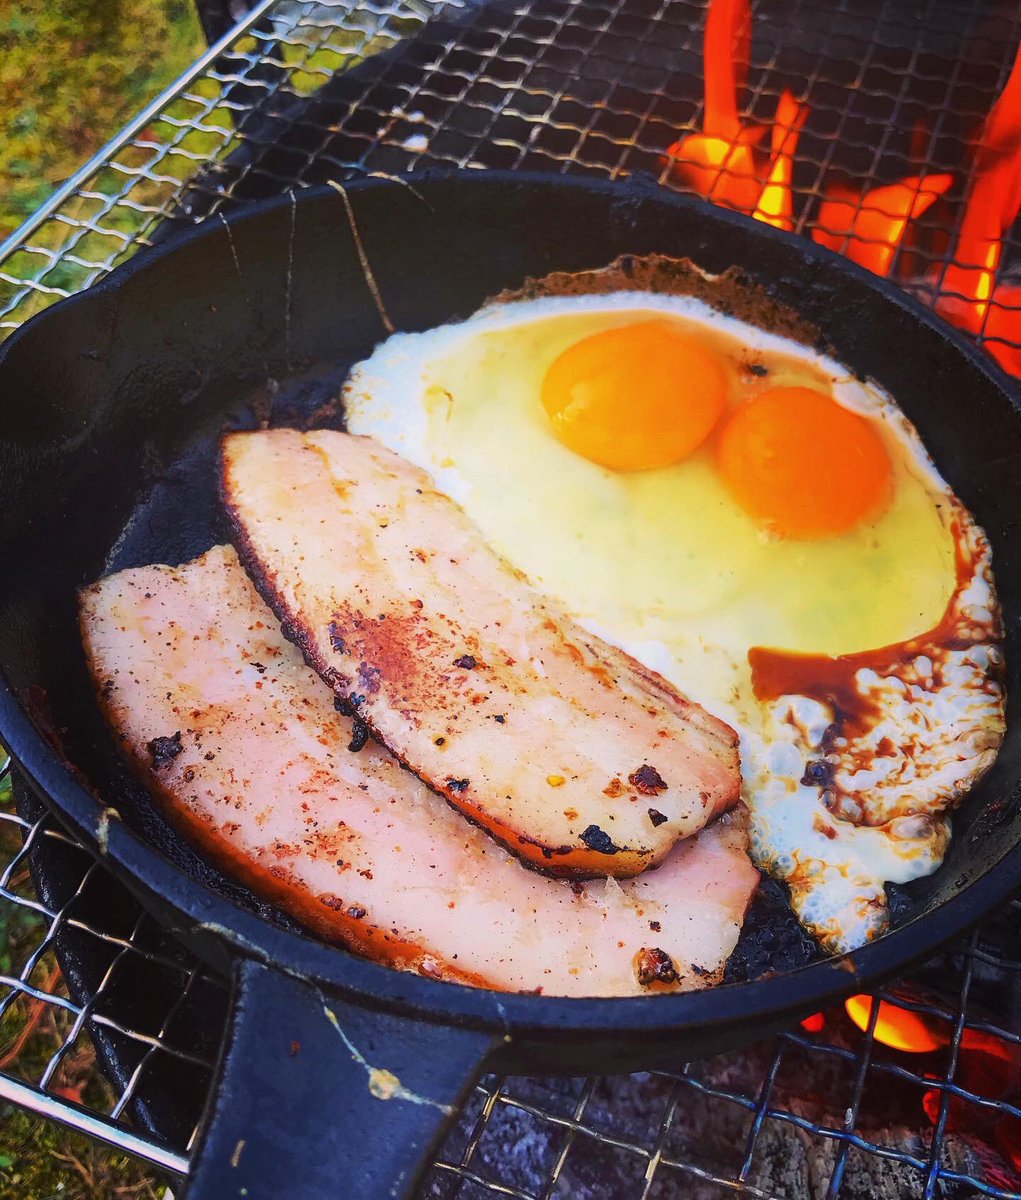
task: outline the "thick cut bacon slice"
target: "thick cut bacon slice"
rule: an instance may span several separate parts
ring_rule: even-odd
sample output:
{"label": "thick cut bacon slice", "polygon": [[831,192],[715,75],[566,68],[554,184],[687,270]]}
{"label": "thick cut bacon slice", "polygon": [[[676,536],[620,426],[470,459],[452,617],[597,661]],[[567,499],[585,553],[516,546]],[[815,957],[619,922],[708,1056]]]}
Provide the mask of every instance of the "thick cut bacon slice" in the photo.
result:
{"label": "thick cut bacon slice", "polygon": [[555,874],[632,876],[663,860],[673,845],[737,802],[740,786],[737,735],[654,673],[574,625],[491,550],[458,505],[433,488],[427,474],[371,439],[328,431],[307,434],[283,429],[230,435],[224,440],[222,490],[243,563],[307,660],[386,745],[423,780],[521,857]]}
{"label": "thick cut bacon slice", "polygon": [[758,877],[745,854],[745,836],[739,818],[727,817],[677,848],[662,867],[631,881],[599,880],[582,889],[529,870],[410,775],[375,741],[351,752],[361,737],[352,720],[335,712],[332,694],[283,638],[276,621],[251,586],[232,549],[223,546],[182,567],[153,566],[120,572],[84,590],[79,607],[85,647],[102,705],[124,748],[187,835],[226,869],[316,931],[390,965],[504,990],[534,990],[563,995],[621,995],[705,987],[720,979]]}

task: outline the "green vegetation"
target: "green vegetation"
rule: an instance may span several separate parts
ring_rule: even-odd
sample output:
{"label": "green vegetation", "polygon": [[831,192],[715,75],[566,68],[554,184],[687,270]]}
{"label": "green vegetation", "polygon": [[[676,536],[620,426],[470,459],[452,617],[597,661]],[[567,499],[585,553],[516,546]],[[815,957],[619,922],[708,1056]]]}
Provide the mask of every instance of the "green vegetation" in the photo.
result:
{"label": "green vegetation", "polygon": [[[0,145],[0,238],[10,233],[139,109],[185,70],[202,48],[198,24],[189,0],[0,0],[0,87],[10,113],[10,134]],[[20,323],[64,293],[78,292],[132,253],[146,238],[178,186],[195,174],[210,157],[224,157],[236,143],[233,106],[222,103],[222,84],[204,74],[123,147],[61,209],[60,217],[46,221],[4,265],[9,279],[0,281],[0,310]],[[382,32],[377,13],[354,11],[342,30],[310,23],[295,27],[278,52],[293,69],[287,85],[302,95],[316,90],[331,74],[391,45],[403,29],[417,26],[418,18],[391,18]],[[250,34],[237,44],[243,54],[257,50],[259,41]]]}
{"label": "green vegetation", "polygon": [[3,97],[8,126],[0,142],[0,238],[7,235],[44,200],[54,188],[102,145],[125,120],[181,73],[203,47],[192,0],[11,0],[0,3],[0,93]]}
{"label": "green vegetation", "polygon": [[11,1110],[5,1106],[0,1112],[2,1124],[0,1162],[0,1190],[12,1200],[158,1200],[166,1192],[166,1186],[151,1179],[148,1171],[130,1158],[48,1123],[43,1123],[19,1110]]}

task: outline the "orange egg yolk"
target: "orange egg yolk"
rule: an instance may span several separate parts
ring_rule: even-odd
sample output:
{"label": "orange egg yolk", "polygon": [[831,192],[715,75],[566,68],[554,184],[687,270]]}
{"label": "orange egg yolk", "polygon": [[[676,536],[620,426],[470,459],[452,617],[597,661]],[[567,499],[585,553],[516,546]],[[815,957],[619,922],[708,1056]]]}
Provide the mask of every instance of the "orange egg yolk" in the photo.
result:
{"label": "orange egg yolk", "polygon": [[541,399],[556,436],[575,453],[599,465],[621,472],[666,466],[683,458],[703,442],[721,416],[726,399],[727,371],[720,359],[666,320],[653,320],[601,331],[570,345],[550,366],[543,381]]}
{"label": "orange egg yolk", "polygon": [[780,535],[798,538],[818,538],[842,533],[877,513],[886,505],[892,492],[892,467],[887,451],[873,423],[819,392],[804,387],[785,387],[764,392],[735,409],[721,431],[718,449],[719,468],[734,497],[753,518]]}

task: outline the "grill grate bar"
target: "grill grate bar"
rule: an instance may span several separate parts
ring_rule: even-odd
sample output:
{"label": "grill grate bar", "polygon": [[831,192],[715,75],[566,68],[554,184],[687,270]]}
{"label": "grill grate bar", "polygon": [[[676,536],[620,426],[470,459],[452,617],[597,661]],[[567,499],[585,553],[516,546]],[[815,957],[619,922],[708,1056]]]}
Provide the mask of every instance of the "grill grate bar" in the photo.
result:
{"label": "grill grate bar", "polygon": [[[872,1003],[868,1025],[858,1051],[853,1093],[851,1103],[846,1111],[843,1124],[843,1133],[852,1134],[856,1126],[867,1076],[871,1062],[880,1005]],[[835,1200],[839,1193],[846,1166],[851,1143],[845,1137],[841,1142],[827,1189],[827,1200]]]}
{"label": "grill grate bar", "polygon": [[[669,1093],[665,1110],[655,1142],[652,1146],[645,1177],[641,1200],[648,1200],[659,1168],[664,1159],[668,1137],[672,1127],[677,1108],[681,1099],[683,1084],[677,1079]],[[565,1147],[560,1165],[561,1170],[566,1159],[567,1147]]]}
{"label": "grill grate bar", "polygon": [[[972,963],[968,959],[960,987],[960,1001],[951,1044],[945,1078],[948,1085],[953,1083],[960,1058],[965,1019],[973,971]],[[929,1200],[934,1195],[939,1173],[939,1145],[946,1130],[951,1099],[950,1092],[945,1088],[941,1090],[939,1111],[933,1135],[925,1186],[925,1200]],[[970,939],[974,943],[974,934]]]}
{"label": "grill grate bar", "polygon": [[[97,864],[92,864],[86,870],[71,899],[53,918],[45,935],[27,957],[19,977],[0,975],[0,985],[7,985],[11,990],[0,1001],[0,1018],[3,1017],[21,991],[37,1000],[63,1008],[68,1012],[78,1014],[81,1010],[72,1002],[34,985],[30,981],[38,966],[58,935],[67,912],[79,897],[97,868]],[[8,893],[5,898],[16,899],[15,895]]]}
{"label": "grill grate bar", "polygon": [[178,96],[189,94],[185,91],[191,82],[199,78],[231,44],[273,8],[276,0],[257,0],[250,12],[238,25],[210,47],[187,72],[147,106],[70,178],[16,230],[0,246],[0,262],[21,248],[28,238],[69,201],[80,195],[85,185],[93,179],[100,168],[113,161],[118,152],[130,144],[134,138]]}
{"label": "grill grate bar", "polygon": [[783,1039],[778,1039],[772,1059],[764,1078],[762,1087],[754,1113],[754,1118],[747,1139],[745,1156],[738,1176],[739,1182],[746,1182],[751,1172],[757,1145],[769,1108],[769,1102],[776,1084],[776,1080],[783,1058],[785,1043]]}
{"label": "grill grate bar", "polygon": [[109,1121],[93,1111],[24,1083],[4,1073],[0,1073],[0,1099],[16,1105],[36,1115],[58,1123],[119,1150],[150,1162],[156,1168],[181,1177],[187,1175],[188,1165],[187,1157],[161,1144],[157,1140],[136,1134],[124,1126]]}
{"label": "grill grate bar", "polygon": [[[151,1065],[156,1054],[160,1052],[167,1052],[168,1048],[164,1040],[168,1035],[169,1028],[190,997],[195,980],[194,972],[187,977],[183,987],[171,1005],[157,1035],[153,1037],[111,1111],[111,1116],[116,1119],[122,1116],[135,1094],[143,1074]],[[171,1052],[184,1061],[190,1061],[206,1067],[213,1065],[199,1056],[188,1054],[175,1048]],[[103,990],[102,984],[96,993],[97,997]],[[122,1028],[120,1032],[129,1032]]]}

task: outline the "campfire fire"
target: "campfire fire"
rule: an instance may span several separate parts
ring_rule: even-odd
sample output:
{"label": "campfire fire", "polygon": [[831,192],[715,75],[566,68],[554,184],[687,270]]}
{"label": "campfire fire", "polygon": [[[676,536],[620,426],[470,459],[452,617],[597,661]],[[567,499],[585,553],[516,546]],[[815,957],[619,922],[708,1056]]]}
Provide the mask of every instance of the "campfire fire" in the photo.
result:
{"label": "campfire fire", "polygon": [[808,114],[808,107],[800,104],[786,89],[780,97],[771,136],[772,156],[769,172],[753,214],[756,219],[789,231],[794,229],[792,180],[794,159],[801,129]]}
{"label": "campfire fire", "polygon": [[[818,243],[844,255],[880,276],[893,273],[927,293],[942,316],[976,337],[1005,369],[1021,377],[1021,288],[999,277],[1005,236],[1021,210],[1021,48],[1010,77],[974,139],[964,185],[964,198],[957,241],[947,266],[922,280],[908,278],[910,256],[898,253],[910,240],[915,223],[958,182],[953,174],[913,174],[879,187],[859,188],[842,180],[829,185],[812,218],[811,237]],[[795,229],[794,169],[799,138],[810,108],[787,89],[779,98],[771,126],[743,121],[741,99],[749,69],[752,21],[749,0],[710,0],[704,36],[704,107],[702,129],[678,139],[666,150],[670,173],[702,197],[787,231]]]}
{"label": "campfire fire", "polygon": [[953,262],[948,266],[939,285],[937,308],[945,317],[971,333],[984,335],[988,351],[1009,371],[1021,376],[1021,350],[1007,343],[1021,339],[1021,289],[996,280],[1001,261],[1003,237],[1021,210],[1021,53],[1020,49],[1009,80],[982,126],[974,159],[973,175]]}
{"label": "campfire fire", "polygon": [[918,219],[953,185],[953,174],[947,174],[908,177],[896,183],[858,192],[845,185],[834,185],[821,203],[812,236],[816,242],[850,258],[878,275],[889,276],[898,247],[904,239],[909,223]]}
{"label": "campfire fire", "polygon": [[755,211],[769,175],[767,156],[759,145],[768,130],[766,126],[742,125],[739,114],[738,92],[744,87],[749,61],[751,15],[748,0],[712,0],[707,14],[704,45],[705,100],[702,132],[689,134],[668,149],[667,153],[681,177],[694,191],[720,205],[748,213]]}
{"label": "campfire fire", "polygon": [[[967,1027],[960,1032],[958,1056],[950,1087],[935,1086],[922,1092],[921,1108],[934,1127],[943,1119],[945,1130],[970,1134],[995,1146],[1017,1171],[1021,1171],[1021,1118],[983,1107],[982,1100],[1004,1101],[1021,1108],[1021,1044],[985,1031]],[[839,1009],[812,1014],[800,1022],[805,1031],[816,1035],[848,1018],[856,1029],[866,1034],[871,1027],[874,1041],[897,1055],[927,1056],[918,1072],[924,1080],[940,1081],[945,1078],[955,1031],[950,1019],[881,998],[874,1016],[875,997],[861,993],[847,999],[842,1013]]]}

